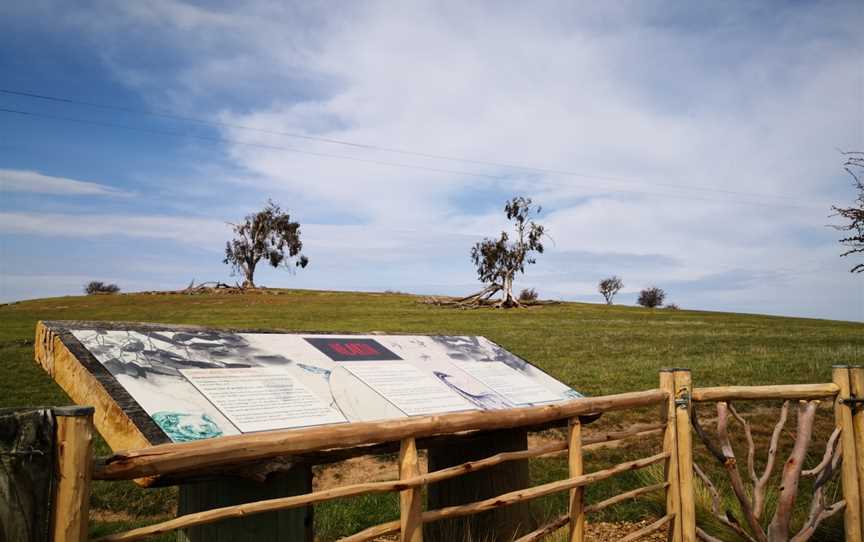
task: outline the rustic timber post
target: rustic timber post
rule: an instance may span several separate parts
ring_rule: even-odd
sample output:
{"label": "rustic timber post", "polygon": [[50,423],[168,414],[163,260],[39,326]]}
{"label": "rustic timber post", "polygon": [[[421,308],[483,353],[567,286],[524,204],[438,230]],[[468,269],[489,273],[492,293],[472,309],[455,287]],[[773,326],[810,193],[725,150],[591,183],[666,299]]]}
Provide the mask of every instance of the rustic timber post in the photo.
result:
{"label": "rustic timber post", "polygon": [[[570,419],[568,435],[568,455],[569,477],[572,478],[583,474],[582,437],[581,423],[578,417]],[[576,487],[570,491],[570,506],[569,510],[570,526],[569,542],[583,542],[585,525],[584,498],[584,487]]]}
{"label": "rustic timber post", "polygon": [[[423,538],[422,509],[422,486],[400,491],[400,542],[422,542]],[[403,480],[421,475],[417,450],[415,438],[409,437],[401,441],[399,457],[399,477]]]}
{"label": "rustic timber post", "polygon": [[860,513],[859,515],[862,522],[862,536],[864,536],[864,501],[861,497],[864,493],[864,409],[864,405],[860,401],[864,400],[864,368],[861,366],[852,366],[849,368],[850,386],[850,398],[856,402],[851,405],[856,448],[856,452],[857,480],[859,489]]}
{"label": "rustic timber post", "polygon": [[695,496],[693,479],[694,475],[692,448],[692,434],[690,416],[691,412],[692,382],[690,369],[676,369],[673,371],[674,385],[676,447],[680,493],[681,542],[696,542]]}
{"label": "rustic timber post", "polygon": [[681,489],[679,479],[677,450],[676,411],[674,369],[662,369],[659,374],[659,388],[668,394],[668,400],[661,405],[661,419],[665,424],[663,436],[663,452],[669,454],[665,467],[665,478],[668,485],[666,491],[666,514],[674,516],[670,526],[671,533],[668,538],[669,542],[681,542],[682,538],[681,515]]}
{"label": "rustic timber post", "polygon": [[859,458],[853,419],[853,402],[852,402],[850,370],[848,366],[837,365],[832,368],[832,381],[838,386],[839,390],[835,400],[834,410],[836,426],[841,429],[841,439],[842,457],[841,472],[843,497],[846,504],[844,511],[845,536],[847,541],[862,542],[862,525],[861,496],[858,476],[859,470],[858,466]]}
{"label": "rustic timber post", "polygon": [[93,439],[94,435],[93,422],[94,407],[73,406],[53,408],[56,424],[56,488],[54,495],[52,526],[53,542],[86,542],[88,537],[89,507],[93,461]]}

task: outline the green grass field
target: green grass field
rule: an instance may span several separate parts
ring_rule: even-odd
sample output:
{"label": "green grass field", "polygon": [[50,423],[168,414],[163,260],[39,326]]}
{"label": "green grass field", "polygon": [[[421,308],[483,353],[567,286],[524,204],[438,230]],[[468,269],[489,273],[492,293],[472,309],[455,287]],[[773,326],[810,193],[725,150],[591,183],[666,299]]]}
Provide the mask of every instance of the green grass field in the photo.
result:
{"label": "green grass field", "polygon": [[[831,364],[864,363],[864,324],[844,322],[691,311],[650,310],[632,307],[569,303],[508,311],[489,309],[463,311],[420,304],[418,298],[410,295],[286,290],[272,293],[188,295],[125,295],[52,298],[0,306],[0,407],[68,404],[69,400],[33,361],[34,324],[41,319],[140,321],[203,325],[215,327],[316,331],[399,332],[484,335],[580,391],[596,395],[657,387],[657,369],[674,366],[692,368],[695,386],[828,382]],[[94,524],[94,532],[110,532],[137,522],[126,515],[155,516],[170,514],[174,490],[141,490],[130,484],[97,484],[92,503],[104,519]],[[316,526],[321,540],[328,540],[394,516],[397,509],[395,500],[386,497],[332,502],[316,509]],[[537,483],[563,476],[565,469],[559,460],[533,461],[531,474]],[[636,474],[590,490],[590,500],[637,483]],[[541,513],[555,513],[563,508],[565,496],[537,503]],[[617,517],[632,518],[645,510],[627,505],[616,512]],[[631,456],[617,450],[601,459],[604,464]],[[606,423],[624,425],[624,415],[607,416]],[[125,513],[112,520],[110,512]],[[108,452],[102,443],[99,452]]]}

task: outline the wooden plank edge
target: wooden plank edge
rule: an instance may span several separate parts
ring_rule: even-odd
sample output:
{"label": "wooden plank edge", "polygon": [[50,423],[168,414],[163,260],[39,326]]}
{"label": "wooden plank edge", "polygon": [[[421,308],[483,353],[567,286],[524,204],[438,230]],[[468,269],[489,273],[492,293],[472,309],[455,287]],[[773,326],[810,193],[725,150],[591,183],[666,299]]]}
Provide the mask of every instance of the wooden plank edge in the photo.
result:
{"label": "wooden plank edge", "polygon": [[838,385],[831,383],[818,383],[816,384],[770,385],[758,386],[728,386],[693,388],[691,399],[695,402],[747,400],[813,400],[836,396],[839,391]]}
{"label": "wooden plank edge", "polygon": [[222,466],[287,455],[292,455],[341,447],[349,448],[359,445],[398,440],[409,437],[419,438],[474,429],[492,430],[519,427],[593,412],[617,410],[658,404],[666,400],[668,394],[657,389],[606,396],[578,399],[556,404],[515,409],[506,412],[496,411],[457,413],[418,417],[380,422],[362,422],[296,430],[285,430],[225,437],[202,441],[162,445],[116,453],[100,461],[94,473],[94,479],[127,479],[179,473],[190,470]]}
{"label": "wooden plank edge", "polygon": [[[132,447],[145,448],[151,446],[151,442],[132,419],[130,419],[105,387],[106,378],[116,381],[95,358],[89,362],[98,364],[107,376],[95,372],[89,367],[85,367],[79,357],[81,353],[74,353],[70,348],[71,339],[77,341],[74,337],[66,337],[47,323],[41,321],[37,323],[34,348],[35,360],[72,400],[77,404],[95,406],[93,422],[98,432],[113,449],[122,449]],[[145,487],[152,485],[155,480],[151,477],[142,477],[135,481]],[[87,351],[78,343],[82,350]]]}

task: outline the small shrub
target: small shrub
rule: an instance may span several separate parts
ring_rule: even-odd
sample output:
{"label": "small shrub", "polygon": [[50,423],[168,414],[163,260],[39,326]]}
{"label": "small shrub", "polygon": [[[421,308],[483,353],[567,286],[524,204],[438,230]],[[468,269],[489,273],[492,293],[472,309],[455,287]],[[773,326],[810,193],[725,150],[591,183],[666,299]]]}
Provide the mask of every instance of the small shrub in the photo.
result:
{"label": "small shrub", "polygon": [[99,281],[92,281],[84,286],[84,292],[89,295],[100,294],[117,294],[121,289],[115,284],[109,284]]}
{"label": "small shrub", "polygon": [[537,291],[533,288],[527,288],[520,291],[519,298],[518,298],[520,302],[534,302],[538,300],[539,295]]}
{"label": "small shrub", "polygon": [[654,308],[662,306],[666,295],[664,291],[657,287],[652,287],[641,290],[637,302],[640,305],[647,308]]}
{"label": "small shrub", "polygon": [[667,310],[671,310],[675,311],[680,310],[680,308],[677,304],[673,303],[669,303],[663,308]]}

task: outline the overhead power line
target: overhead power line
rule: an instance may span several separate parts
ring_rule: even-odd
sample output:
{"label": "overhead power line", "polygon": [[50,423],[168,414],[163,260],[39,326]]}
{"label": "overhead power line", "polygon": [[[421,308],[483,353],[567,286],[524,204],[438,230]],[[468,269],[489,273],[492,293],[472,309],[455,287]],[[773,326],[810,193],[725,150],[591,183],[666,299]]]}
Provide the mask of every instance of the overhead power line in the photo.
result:
{"label": "overhead power line", "polygon": [[214,127],[237,129],[304,140],[363,149],[438,160],[452,161],[471,164],[564,176],[569,176],[608,182],[643,185],[648,184],[655,186],[701,192],[709,192],[739,196],[794,200],[794,196],[779,195],[764,193],[741,191],[707,187],[696,187],[683,184],[655,182],[650,182],[613,176],[597,175],[558,169],[529,166],[503,162],[473,159],[390,147],[268,129],[174,114],[166,111],[126,107],[56,96],[0,88],[0,93],[34,99],[153,117]]}
{"label": "overhead power line", "polygon": [[[430,167],[412,164],[408,164],[319,152],[263,143],[249,142],[226,138],[143,127],[90,119],[85,119],[16,109],[0,108],[0,113],[10,114],[39,119],[43,119],[109,128],[181,138],[187,138],[218,143],[269,149],[319,157],[391,167],[412,169],[445,174],[484,178],[500,182],[509,178],[509,176]],[[771,207],[784,207],[815,208],[813,204],[786,202],[769,202],[722,198],[710,198],[687,195],[631,190],[600,188],[596,186],[544,180],[544,183],[566,188],[586,188],[600,191],[604,193],[631,194],[668,198],[714,202],[735,203]]]}

